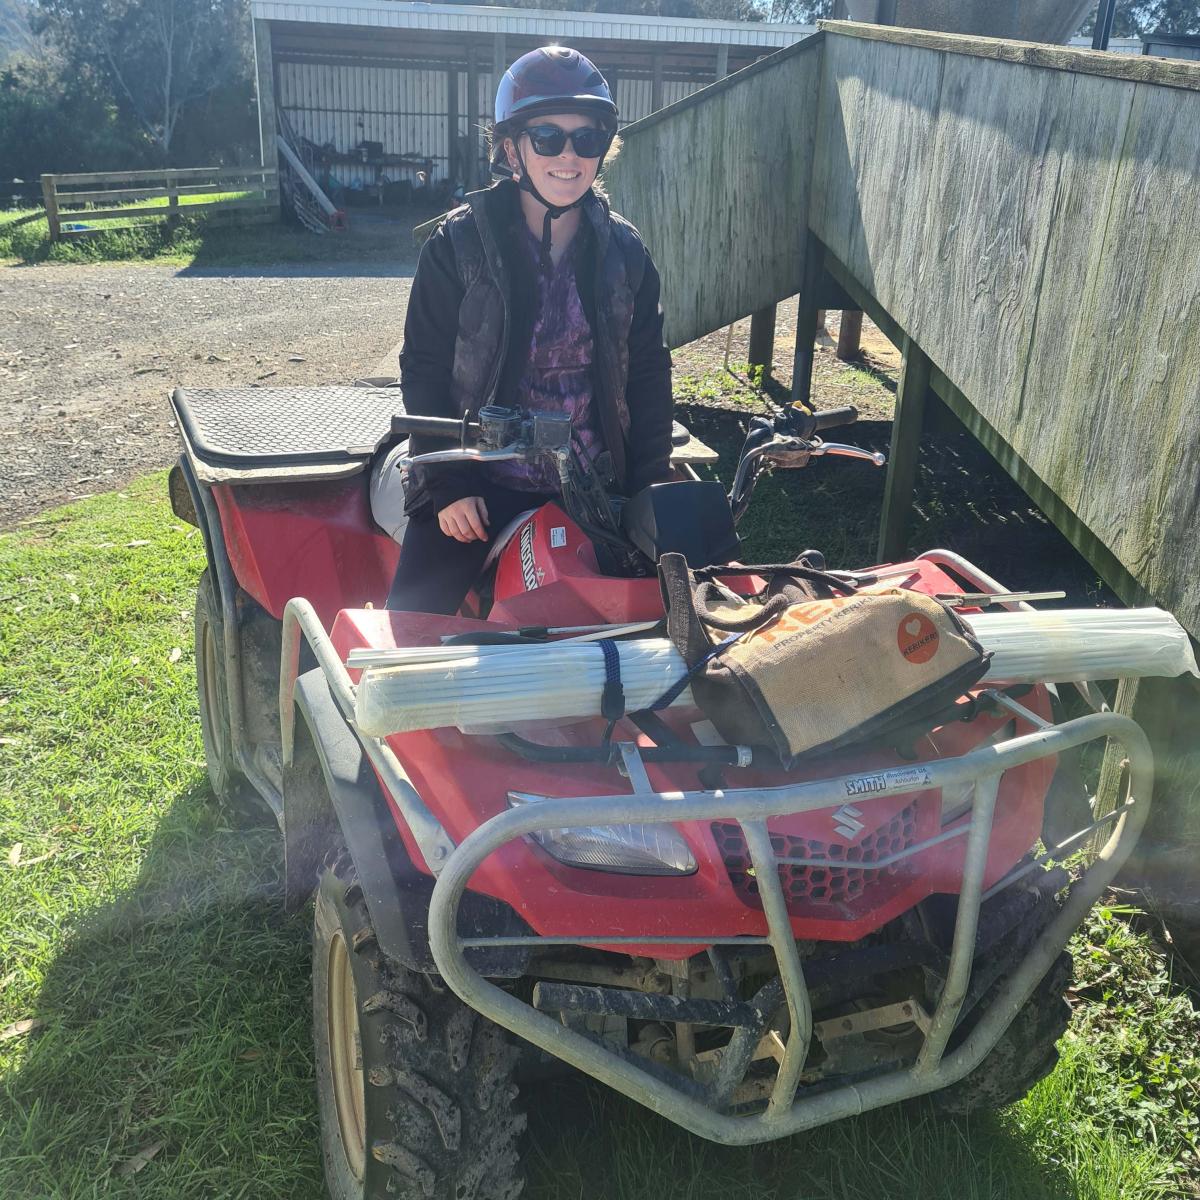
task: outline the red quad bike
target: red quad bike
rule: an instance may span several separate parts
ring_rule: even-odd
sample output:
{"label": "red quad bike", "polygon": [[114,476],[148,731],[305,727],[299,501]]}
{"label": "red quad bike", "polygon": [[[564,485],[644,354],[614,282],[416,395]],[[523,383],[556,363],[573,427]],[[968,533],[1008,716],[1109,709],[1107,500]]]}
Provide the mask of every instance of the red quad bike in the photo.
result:
{"label": "red quad bike", "polygon": [[[563,421],[489,407],[462,424],[401,414],[395,387],[176,391],[173,400],[186,447],[170,479],[174,512],[203,531],[208,561],[196,602],[196,652],[203,735],[213,791],[230,803],[256,795],[271,807],[284,834],[287,906],[297,910],[315,895],[313,981],[318,1091],[326,1175],[332,1197],[513,1198],[521,1189],[519,1084],[564,1061],[697,1134],[728,1145],[767,1141],[925,1093],[948,1114],[1012,1103],[1050,1071],[1067,1021],[1068,939],[1129,853],[1146,818],[1152,762],[1138,726],[1105,710],[1059,722],[1052,688],[977,685],[942,725],[900,747],[865,744],[785,770],[760,748],[725,745],[693,708],[580,716],[529,724],[506,712],[503,676],[487,723],[369,734],[387,714],[361,712],[365,678],[406,648],[579,637],[620,638],[664,617],[654,562],[664,549],[685,549],[692,567],[729,560],[755,481],[767,467],[803,467],[814,456],[883,457],[822,440],[821,431],[854,419],[853,409],[812,416],[795,408],[752,422],[729,499],[689,466],[716,456],[677,427],[677,480],[618,507],[573,456]],[[400,550],[371,518],[371,482],[396,436],[450,434],[458,446],[428,460],[548,456],[559,468],[564,497],[496,532],[490,561],[458,617],[388,612],[382,607]],[[1053,866],[1102,826],[1059,764],[1091,739],[1116,739],[1128,760],[1129,793],[1105,845],[1081,873]],[[937,549],[908,562],[845,575],[988,606],[1004,589],[957,554]],[[727,586],[745,595],[763,582],[730,573]]]}

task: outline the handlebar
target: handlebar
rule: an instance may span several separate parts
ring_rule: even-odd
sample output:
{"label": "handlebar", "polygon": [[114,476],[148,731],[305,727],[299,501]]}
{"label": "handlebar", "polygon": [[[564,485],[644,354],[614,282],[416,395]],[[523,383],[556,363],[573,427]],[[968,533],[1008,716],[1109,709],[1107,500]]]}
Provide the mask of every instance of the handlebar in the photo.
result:
{"label": "handlebar", "polygon": [[464,432],[469,438],[479,437],[480,425],[476,422],[466,422],[459,420],[414,414],[400,413],[393,415],[391,422],[392,433],[397,436],[420,435],[463,439]]}
{"label": "handlebar", "polygon": [[812,415],[816,432],[855,422],[859,416],[857,407],[851,405],[817,412]]}

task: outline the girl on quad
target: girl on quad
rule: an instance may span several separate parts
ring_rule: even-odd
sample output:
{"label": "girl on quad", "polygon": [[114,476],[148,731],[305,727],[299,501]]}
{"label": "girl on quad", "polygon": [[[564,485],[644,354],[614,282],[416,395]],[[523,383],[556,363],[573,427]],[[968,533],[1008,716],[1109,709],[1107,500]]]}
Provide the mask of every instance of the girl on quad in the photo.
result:
{"label": "girl on quad", "polygon": [[[635,228],[611,210],[594,181],[616,135],[617,108],[604,77],[587,58],[571,49],[551,45],[522,56],[505,72],[496,96],[490,167],[499,180],[447,216],[423,248],[410,292],[400,364],[406,412],[459,419],[487,404],[570,414],[576,449],[593,464],[605,451],[615,489],[627,496],[668,476],[672,421],[671,360],[663,342],[659,276]],[[490,538],[517,515],[558,496],[558,476],[538,465],[502,462],[489,464],[426,464],[410,470],[404,508],[409,517],[388,609],[454,614],[490,551]],[[413,438],[413,454],[440,448],[436,440]]]}

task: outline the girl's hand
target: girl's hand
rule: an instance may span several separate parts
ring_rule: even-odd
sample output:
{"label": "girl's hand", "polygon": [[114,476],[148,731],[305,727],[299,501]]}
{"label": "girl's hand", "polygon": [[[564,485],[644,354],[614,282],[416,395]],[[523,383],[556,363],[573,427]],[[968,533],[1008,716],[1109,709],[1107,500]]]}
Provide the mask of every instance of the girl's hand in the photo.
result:
{"label": "girl's hand", "polygon": [[487,541],[486,528],[489,522],[487,509],[482,497],[473,496],[458,500],[439,511],[438,516],[439,527],[444,534],[466,544],[476,540]]}

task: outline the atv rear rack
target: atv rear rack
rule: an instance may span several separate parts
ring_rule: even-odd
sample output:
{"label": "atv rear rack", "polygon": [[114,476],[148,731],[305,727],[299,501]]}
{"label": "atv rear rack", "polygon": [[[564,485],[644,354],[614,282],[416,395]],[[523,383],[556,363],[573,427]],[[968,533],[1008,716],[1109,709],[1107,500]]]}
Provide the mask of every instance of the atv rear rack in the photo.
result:
{"label": "atv rear rack", "polygon": [[[365,735],[354,727],[354,685],[310,603],[295,598],[285,607],[280,695],[284,762],[291,763],[300,639],[305,638],[329,684],[330,692],[393,797],[436,879],[428,916],[430,947],[439,972],[458,997],[496,1023],[700,1136],[729,1145],[751,1144],[799,1133],[826,1123],[946,1087],[967,1075],[987,1056],[1131,852],[1149,815],[1153,757],[1144,731],[1128,717],[1100,711],[1055,726],[997,690],[985,695],[1035,727],[1035,731],[954,758],[923,762],[922,791],[974,784],[968,822],[862,869],[881,869],[953,836],[966,838],[961,890],[944,987],[933,1014],[911,1013],[924,1038],[914,1064],[832,1087],[801,1091],[801,1076],[814,1036],[811,995],[777,870],[791,860],[773,850],[767,819],[836,808],[863,790],[864,778],[856,773],[786,786],[664,793],[651,790],[635,745],[622,746],[634,794],[546,799],[514,807],[482,824],[457,847],[421,799],[386,740]],[[573,935],[460,937],[458,911],[474,872],[497,848],[538,831],[598,825],[659,823],[736,821],[749,848],[768,931],[766,936],[733,938],[619,931]],[[486,979],[468,963],[464,952],[476,948],[585,946],[770,947],[779,973],[756,997],[705,1013],[735,1030],[710,1083],[700,1083],[624,1048],[577,1031]],[[1122,804],[1039,857],[1021,864],[985,892],[983,884],[1000,779],[1006,771],[1101,738],[1122,745],[1128,761],[1128,789]],[[996,992],[977,1024],[954,1050],[946,1051],[971,988],[981,904],[1110,823],[1116,826],[1091,865],[1072,884],[1059,912]],[[769,1018],[781,1003],[788,1007],[789,1029],[765,1111],[748,1117],[723,1111],[750,1062]],[[913,792],[911,771],[872,773],[872,797],[897,796]],[[552,1011],[564,997],[552,987],[533,999]]]}

